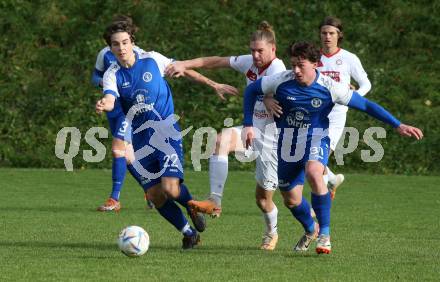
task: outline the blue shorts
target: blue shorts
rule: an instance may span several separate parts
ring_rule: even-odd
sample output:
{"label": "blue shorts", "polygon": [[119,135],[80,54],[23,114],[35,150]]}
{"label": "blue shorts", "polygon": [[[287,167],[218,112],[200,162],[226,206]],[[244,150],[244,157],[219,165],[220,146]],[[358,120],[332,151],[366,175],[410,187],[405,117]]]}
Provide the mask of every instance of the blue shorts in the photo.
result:
{"label": "blue shorts", "polygon": [[[315,160],[321,162],[325,166],[327,165],[328,161],[330,147],[329,146],[330,142],[328,136],[327,138],[322,139],[319,146],[311,146],[310,143],[307,144],[304,151],[304,155],[301,160],[295,161],[286,161],[282,158],[279,144],[278,151],[278,173],[279,189],[286,192],[291,190],[297,185],[303,185],[305,180],[305,169],[307,162],[311,160]],[[290,151],[295,153],[295,147]]]}
{"label": "blue shorts", "polygon": [[116,99],[114,110],[111,110],[113,111],[107,113],[107,117],[109,124],[110,129],[113,137],[116,138],[120,139],[129,143],[133,142],[132,141],[132,133],[131,126],[129,126],[129,123],[125,120],[125,116],[122,110],[121,103],[117,100]]}
{"label": "blue shorts", "polygon": [[[145,180],[142,185],[145,190],[161,182],[161,177],[172,177],[180,179],[182,183],[184,178],[183,165],[183,150],[182,139],[175,140],[171,138],[165,140],[158,146],[151,141],[151,133],[152,132],[147,133],[146,131],[133,135],[133,144],[135,151],[135,156],[136,160],[135,162],[141,165],[140,171],[138,170]],[[145,140],[150,141],[150,142],[146,142]],[[137,169],[136,164],[135,167]]]}

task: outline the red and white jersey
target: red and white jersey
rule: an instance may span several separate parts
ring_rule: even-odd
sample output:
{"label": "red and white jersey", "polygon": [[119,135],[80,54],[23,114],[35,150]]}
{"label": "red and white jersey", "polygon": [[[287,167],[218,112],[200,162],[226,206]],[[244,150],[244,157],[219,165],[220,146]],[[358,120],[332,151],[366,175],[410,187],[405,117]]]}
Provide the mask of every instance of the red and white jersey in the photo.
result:
{"label": "red and white jersey", "polygon": [[[246,79],[247,85],[255,81],[264,76],[272,75],[287,70],[282,60],[276,58],[269,64],[263,68],[259,69],[253,64],[253,60],[252,55],[243,55],[239,56],[234,56],[230,57],[230,66],[234,69],[246,75]],[[265,127],[267,124],[274,123],[273,117],[268,113],[264,105],[263,100],[263,95],[260,96],[262,97],[258,97],[254,109],[253,122],[254,126],[264,132]]]}
{"label": "red and white jersey", "polygon": [[[320,62],[318,64],[318,70],[323,74],[331,77],[337,81],[348,85],[351,84],[351,77],[355,80],[360,87],[355,91],[364,97],[371,88],[371,84],[363,67],[358,57],[354,54],[346,50],[339,48],[336,52],[330,55],[322,54]],[[345,106],[339,105],[335,105],[334,111],[341,112],[347,112],[348,108]]]}

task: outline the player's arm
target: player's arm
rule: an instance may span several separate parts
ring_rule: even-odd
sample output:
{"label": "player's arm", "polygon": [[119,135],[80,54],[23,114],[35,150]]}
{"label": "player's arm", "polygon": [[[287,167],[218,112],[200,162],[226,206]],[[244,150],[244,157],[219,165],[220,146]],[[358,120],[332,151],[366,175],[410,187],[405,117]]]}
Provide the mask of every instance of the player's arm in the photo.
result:
{"label": "player's arm", "polygon": [[97,101],[96,105],[95,106],[96,113],[100,114],[105,111],[108,112],[113,110],[114,109],[116,97],[114,95],[110,94],[105,94],[104,97]]}
{"label": "player's arm", "polygon": [[227,84],[224,84],[218,83],[193,70],[189,69],[184,72],[185,76],[199,83],[204,84],[214,89],[214,90],[219,97],[220,99],[225,100],[224,94],[227,94],[235,96],[238,94],[238,89],[234,87]]}
{"label": "player's arm", "polygon": [[264,94],[263,90],[261,86],[262,78],[248,85],[245,90],[243,107],[244,117],[243,125],[244,127],[244,134],[243,138],[245,148],[249,148],[251,145],[253,140],[255,136],[253,129],[253,111],[258,95]]}
{"label": "player's arm", "polygon": [[103,91],[104,97],[97,101],[96,106],[95,104],[95,109],[98,114],[102,113],[104,111],[108,112],[113,110],[115,106],[115,101],[119,95],[114,68],[110,67],[104,74],[103,79]]}
{"label": "player's arm", "polygon": [[423,133],[419,128],[413,127],[402,123],[390,113],[378,104],[371,101],[365,98],[356,92],[353,93],[347,105],[352,108],[365,112],[375,118],[379,120],[392,126],[397,130],[400,135],[409,137],[413,137],[419,140],[423,138]]}
{"label": "player's arm", "polygon": [[362,65],[358,57],[354,56],[351,67],[351,77],[356,81],[360,88],[356,90],[360,95],[365,96],[371,89],[371,83],[368,78],[367,74]]}
{"label": "player's arm", "polygon": [[95,66],[94,70],[92,74],[92,84],[96,87],[103,87],[103,81],[102,83],[104,72],[105,74],[105,62],[104,64],[105,59],[105,55],[108,50],[108,48],[103,48],[98,54],[96,58]]}
{"label": "player's arm", "polygon": [[100,71],[96,69],[93,71],[92,78],[92,84],[96,87],[101,87],[103,86],[102,82],[103,76],[103,72]]}
{"label": "player's arm", "polygon": [[211,57],[202,57],[190,60],[180,61],[175,61],[171,64],[167,66],[165,70],[165,74],[170,77],[179,77],[185,75],[185,71],[189,69],[200,68],[226,68],[230,67],[230,57],[225,57],[213,56]]}

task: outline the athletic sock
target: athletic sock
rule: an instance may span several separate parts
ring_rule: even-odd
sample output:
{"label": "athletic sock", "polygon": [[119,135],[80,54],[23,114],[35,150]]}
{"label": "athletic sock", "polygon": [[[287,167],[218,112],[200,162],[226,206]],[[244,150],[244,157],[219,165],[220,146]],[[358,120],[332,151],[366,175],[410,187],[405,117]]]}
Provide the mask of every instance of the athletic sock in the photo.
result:
{"label": "athletic sock", "polygon": [[110,197],[115,200],[119,202],[120,191],[124,182],[126,171],[126,162],[125,157],[115,157],[113,158],[112,167],[112,191]]}
{"label": "athletic sock", "polygon": [[189,224],[187,220],[181,210],[175,203],[174,201],[168,199],[164,204],[162,207],[158,208],[157,209],[160,214],[180,232],[183,232],[185,226]]}
{"label": "athletic sock", "polygon": [[320,229],[319,234],[329,235],[330,233],[330,220],[331,200],[330,193],[328,193],[324,195],[316,195],[312,193],[311,192],[311,196],[312,206],[316,214],[316,217],[320,226]]}
{"label": "athletic sock", "polygon": [[180,183],[180,192],[179,196],[175,199],[175,201],[182,205],[188,212],[189,214],[190,210],[188,205],[188,201],[192,200],[192,196],[189,191],[186,185],[182,183],[181,185]]}
{"label": "athletic sock", "polygon": [[297,206],[290,209],[290,210],[292,214],[302,225],[304,229],[307,233],[311,233],[314,232],[315,223],[310,213],[310,205],[307,200],[303,197],[301,203]]}
{"label": "athletic sock", "polygon": [[273,210],[267,213],[264,213],[263,211],[263,216],[266,226],[266,233],[269,234],[277,234],[277,220],[278,210],[275,204]]}
{"label": "athletic sock", "polygon": [[332,172],[328,166],[327,167],[328,182],[331,184],[334,184],[336,180],[336,175]]}
{"label": "athletic sock", "polygon": [[209,167],[210,189],[210,198],[215,201],[217,205],[221,206],[221,202],[223,194],[224,188],[225,183],[228,175],[228,156],[214,155],[209,158]]}

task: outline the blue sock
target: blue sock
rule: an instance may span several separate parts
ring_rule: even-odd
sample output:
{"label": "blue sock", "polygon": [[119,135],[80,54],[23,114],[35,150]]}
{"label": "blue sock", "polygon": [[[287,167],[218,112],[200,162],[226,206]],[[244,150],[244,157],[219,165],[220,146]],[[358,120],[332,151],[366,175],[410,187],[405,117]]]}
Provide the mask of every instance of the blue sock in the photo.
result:
{"label": "blue sock", "polygon": [[130,173],[144,190],[144,192],[146,192],[145,188],[143,188],[143,183],[142,183],[144,179],[142,175],[138,172],[137,171],[132,164],[127,164],[127,168]]}
{"label": "blue sock", "polygon": [[[180,232],[182,232],[187,225],[189,226],[189,224],[187,220],[183,214],[180,208],[176,205],[174,201],[168,199],[161,208],[157,208],[158,212]],[[192,233],[192,229],[188,229],[191,230]],[[192,234],[187,234],[190,235]]]}
{"label": "blue sock", "polygon": [[175,199],[175,201],[182,205],[184,207],[185,207],[189,214],[190,211],[189,210],[188,201],[192,200],[192,197],[186,185],[182,183],[181,185],[180,183],[180,193],[178,197],[178,198]]}
{"label": "blue sock", "polygon": [[120,191],[122,187],[125,178],[126,170],[126,161],[125,157],[115,157],[113,158],[112,167],[112,192],[110,196],[112,198],[117,201],[119,200]]}
{"label": "blue sock", "polygon": [[311,233],[314,232],[315,223],[311,215],[310,210],[310,206],[307,200],[303,197],[301,202],[300,205],[292,208],[290,210],[293,215],[302,225],[304,229],[307,233]]}
{"label": "blue sock", "polygon": [[311,196],[312,206],[316,214],[317,219],[320,226],[320,230],[319,234],[329,235],[330,233],[330,218],[331,200],[330,193],[328,193],[324,195],[316,195],[312,193],[311,192]]}

